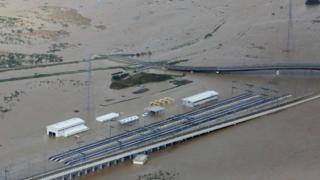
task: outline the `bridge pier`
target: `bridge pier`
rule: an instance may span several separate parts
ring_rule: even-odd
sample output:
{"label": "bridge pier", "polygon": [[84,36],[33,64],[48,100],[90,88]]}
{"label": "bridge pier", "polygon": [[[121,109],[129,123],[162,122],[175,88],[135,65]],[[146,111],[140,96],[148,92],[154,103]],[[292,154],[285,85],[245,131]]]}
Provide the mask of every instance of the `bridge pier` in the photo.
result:
{"label": "bridge pier", "polygon": [[68,179],[68,180],[72,180],[73,178],[72,174],[69,174]]}
{"label": "bridge pier", "polygon": [[88,173],[87,169],[86,169],[83,171],[83,175],[87,175]]}
{"label": "bridge pier", "polygon": [[153,148],[152,151],[153,152],[159,151],[158,150],[157,146],[156,148]]}
{"label": "bridge pier", "polygon": [[87,174],[90,174],[92,172],[92,168],[88,168],[87,170]]}
{"label": "bridge pier", "polygon": [[70,175],[72,180],[73,179],[76,177],[76,173],[71,173]]}
{"label": "bridge pier", "polygon": [[127,155],[126,160],[131,160],[132,159],[131,156],[132,155],[128,156]]}
{"label": "bridge pier", "polygon": [[132,159],[131,156],[127,156],[127,160],[131,160]]}
{"label": "bridge pier", "polygon": [[111,164],[113,165],[117,165],[118,164],[117,160],[114,160],[114,162],[113,160]]}
{"label": "bridge pier", "polygon": [[93,167],[91,170],[91,172],[95,172],[97,167]]}

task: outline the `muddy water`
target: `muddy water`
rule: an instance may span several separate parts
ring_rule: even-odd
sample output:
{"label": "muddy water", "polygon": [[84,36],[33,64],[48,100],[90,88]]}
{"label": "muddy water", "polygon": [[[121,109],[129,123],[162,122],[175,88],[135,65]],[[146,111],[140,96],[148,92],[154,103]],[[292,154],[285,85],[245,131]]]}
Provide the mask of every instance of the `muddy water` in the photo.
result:
{"label": "muddy water", "polygon": [[[294,51],[290,54],[284,53],[287,22],[286,0],[273,1],[261,6],[265,1],[246,0],[241,2],[204,0],[200,2],[190,1],[147,1],[143,0],[103,1],[99,6],[93,1],[76,0],[64,1],[47,2],[52,6],[62,6],[75,9],[82,15],[91,19],[93,25],[84,27],[70,26],[64,29],[71,35],[59,41],[74,44],[83,44],[78,47],[65,50],[57,54],[64,56],[66,61],[82,60],[94,54],[127,53],[151,50],[155,52],[150,60],[187,58],[192,65],[242,64],[280,62],[319,62],[314,58],[319,56],[318,48],[319,40],[319,27],[311,22],[318,17],[316,8],[305,9],[301,1],[295,0]],[[244,74],[220,76],[212,74],[188,74],[186,78],[195,82],[182,87],[166,90],[174,86],[167,82],[146,84],[150,91],[140,95],[133,95],[134,87],[118,91],[109,89],[111,74],[117,70],[93,72],[92,101],[93,110],[89,113],[87,109],[87,74],[83,73],[4,83],[0,83],[1,96],[8,96],[16,90],[25,92],[8,104],[1,100],[0,104],[11,108],[10,112],[0,115],[0,177],[4,175],[4,168],[9,169],[9,178],[16,179],[62,165],[46,161],[47,157],[57,152],[88,143],[95,140],[149,123],[161,120],[166,116],[186,111],[180,107],[180,98],[209,89],[213,89],[221,93],[221,99],[248,90],[247,83],[254,84],[254,90],[261,91],[261,86],[276,90],[281,94],[289,93],[295,95],[307,94],[319,91],[319,73],[310,72],[270,74]],[[144,175],[167,173],[170,178],[178,179],[319,179],[319,127],[317,109],[320,104],[319,100],[298,107],[208,135],[152,155],[146,166],[140,167],[134,166],[129,162],[82,179],[136,179]],[[123,117],[141,113],[150,100],[170,96],[177,100],[175,104],[167,107],[166,114],[159,118],[146,118],[131,127],[120,128],[116,122],[111,122],[115,128],[109,131],[108,124],[100,124],[94,121],[93,116],[115,111],[120,112]],[[64,139],[49,139],[45,134],[45,126],[75,116],[82,117],[90,128],[88,132],[81,134],[79,140],[73,137]],[[45,1],[35,0],[31,1],[9,0],[6,9],[1,8],[0,15],[16,16],[20,15],[29,16],[31,10],[36,10],[40,6],[45,5]],[[35,73],[50,73],[82,69],[86,68],[86,64],[70,65],[2,73],[1,78],[31,75]],[[44,53],[52,42],[22,46],[0,45],[2,50],[15,51],[27,53]],[[202,38],[221,22],[225,23],[219,31],[206,41]],[[113,66],[119,64],[107,61],[95,62],[92,67]],[[63,29],[62,26],[45,23],[47,29]],[[99,30],[93,26],[104,24],[107,30]],[[136,99],[108,106],[108,104],[132,98]],[[38,24],[43,22],[33,19]],[[171,47],[182,47],[175,50]]]}
{"label": "muddy water", "polygon": [[[309,93],[318,89],[317,76],[305,78],[298,74],[285,75],[278,77],[274,75],[257,75],[225,76],[188,74],[186,78],[194,81],[192,84],[162,92],[161,91],[173,87],[168,82],[147,84],[146,87],[152,90],[142,95],[134,95],[130,92],[135,91],[135,87],[119,91],[107,89],[109,84],[108,79],[115,70],[104,72],[94,72],[93,77],[92,96],[94,109],[90,117],[86,109],[86,100],[87,86],[81,85],[86,79],[86,75],[70,75],[40,79],[3,83],[8,86],[2,89],[2,94],[8,94],[18,89],[24,91],[19,100],[12,105],[12,111],[2,116],[0,129],[1,153],[1,167],[11,167],[11,177],[39,172],[61,165],[44,160],[50,155],[57,152],[84,144],[110,135],[108,124],[99,124],[92,119],[94,115],[99,115],[113,111],[120,112],[123,117],[142,113],[144,108],[150,100],[167,96],[173,97],[177,100],[175,104],[168,107],[165,116],[185,111],[180,106],[179,99],[197,92],[212,89],[221,92],[221,99],[246,90],[246,83],[255,84],[256,91],[263,87],[277,90],[281,93],[288,93],[295,94]],[[239,127],[235,127],[225,135],[224,131],[204,137],[151,156],[151,161],[144,167],[133,167],[130,163],[104,171],[95,178],[126,179],[135,179],[140,175],[162,171],[173,173],[178,177],[185,179],[190,176],[192,180],[197,173],[204,173],[202,179],[210,179],[212,171],[209,167],[216,167],[218,173],[220,167],[215,158],[224,158],[225,149],[215,143],[227,143],[233,138],[240,138],[233,140],[238,147],[224,147],[230,149],[239,149],[239,153],[246,153],[247,149],[241,143],[250,131],[253,135],[257,130],[251,121]],[[85,118],[91,130],[80,135],[80,139],[71,138],[56,140],[48,139],[45,134],[45,126],[74,116]],[[283,118],[284,124],[284,129],[297,128],[295,124],[288,123],[293,117],[290,112],[285,111],[276,115],[264,118],[267,123],[271,123],[269,128],[276,128],[272,133],[265,133],[266,138],[273,138],[278,128],[276,119]],[[135,128],[143,124],[157,121],[162,118],[147,118],[132,127],[120,128],[117,123],[113,122],[115,128],[111,130],[111,134],[115,134],[124,130]],[[250,157],[253,161],[255,156],[244,157],[243,155],[238,157],[238,164],[230,164],[230,169],[234,168],[235,174],[229,176],[237,177],[238,170],[245,175],[251,174],[238,167],[240,163]],[[110,103],[134,97],[138,99],[116,104],[111,106],[104,106]],[[297,112],[296,121],[303,118],[304,114],[311,114],[316,117],[317,114],[309,112]],[[301,106],[302,109],[311,110],[316,108],[316,102],[310,105]],[[232,162],[232,158],[226,155],[226,162]],[[221,178],[228,178],[229,174],[220,174]],[[261,128],[264,126],[259,124],[260,120],[254,123]],[[265,154],[262,148],[254,150]],[[259,140],[251,140],[253,144],[259,143]],[[211,159],[206,157],[212,154],[216,155]],[[74,85],[74,81],[79,81],[80,85]],[[63,84],[59,84],[60,79],[64,79]],[[237,134],[232,134],[233,130],[239,131]],[[115,99],[110,102],[104,101],[107,99]],[[274,142],[268,141],[269,147]],[[286,133],[294,133],[294,129]],[[236,87],[232,93],[232,86]],[[80,110],[79,114],[73,111]],[[255,149],[253,145],[248,147]],[[198,163],[194,167],[192,163]],[[193,169],[198,166],[202,168]],[[194,170],[192,174],[187,173]],[[236,83],[231,82],[236,79]],[[243,127],[247,128],[241,131]],[[251,135],[258,138],[259,136]]]}
{"label": "muddy water", "polygon": [[[237,76],[233,75],[219,76],[212,74],[208,75],[202,74],[188,74],[185,78],[193,80],[193,84],[161,92],[173,86],[169,82],[147,84],[146,87],[152,90],[142,95],[135,95],[131,93],[136,87],[131,88],[120,91],[111,90],[106,88],[109,84],[106,78],[110,78],[111,72],[93,72],[94,82],[92,89],[92,104],[94,108],[90,114],[86,111],[87,101],[86,97],[87,87],[83,85],[73,85],[74,81],[86,82],[86,74],[81,78],[77,75],[69,75],[42,79],[4,83],[11,85],[1,93],[11,92],[17,89],[23,89],[26,93],[20,96],[20,101],[12,105],[12,111],[2,116],[0,129],[1,145],[1,168],[10,167],[12,177],[19,177],[44,171],[61,165],[57,163],[52,163],[45,160],[51,154],[99,139],[127,130],[135,128],[147,123],[158,121],[166,116],[186,111],[181,108],[179,99],[192,94],[209,89],[214,89],[221,93],[221,99],[247,90],[247,83],[254,84],[253,91],[261,91],[262,87],[278,90],[280,94],[289,93],[299,95],[316,91],[319,87],[317,80],[318,76],[309,73],[308,79],[298,74],[292,74],[279,76],[254,74]],[[253,161],[258,153],[273,153],[258,147],[263,146],[273,146],[271,139],[276,137],[274,131],[280,131],[277,119],[282,119],[282,128],[291,130],[285,133],[294,133],[297,125],[289,123],[294,116],[290,110],[270,116],[229,129],[218,132],[152,155],[149,163],[143,167],[132,166],[130,162],[89,177],[100,179],[136,179],[140,176],[151,173],[167,172],[179,179],[193,179],[198,176],[204,179],[210,179],[213,171],[221,172],[222,167],[232,170],[233,174],[218,174],[222,179],[235,178],[242,173],[243,177],[251,176],[250,164],[245,163]],[[120,112],[123,117],[142,113],[149,100],[169,96],[176,99],[176,103],[167,107],[166,113],[163,117],[155,118],[146,118],[131,127],[121,127],[115,122],[111,122],[114,127],[110,132],[107,124],[101,124],[94,121],[93,116],[115,111]],[[54,140],[46,138],[44,126],[73,116],[78,116],[87,120],[90,131],[80,135],[80,139],[71,138]],[[269,139],[260,141],[261,134],[254,135],[257,127],[263,129],[266,124],[269,129],[264,130],[265,133],[263,137]],[[309,105],[300,106],[304,110],[315,110],[317,102]],[[137,99],[109,106],[108,103],[133,98]],[[297,114],[296,122],[303,115],[311,112],[303,112]],[[249,167],[243,169],[238,167],[242,162]],[[264,167],[264,163],[255,168],[268,168],[274,164]],[[309,121],[314,121],[317,115],[313,113]],[[252,133],[252,136],[259,139],[250,139],[248,133]],[[226,150],[232,150],[230,155],[225,155]],[[65,80],[59,85],[57,78]],[[248,152],[255,152],[254,156],[249,156]],[[236,152],[245,154],[237,157]],[[308,130],[300,129],[304,133],[308,133]],[[115,99],[110,102],[104,101],[107,99]],[[247,145],[241,143],[247,139]],[[261,172],[261,176],[270,175]],[[300,144],[305,147],[310,144]],[[277,163],[278,157],[272,163]],[[287,134],[286,138],[293,138]],[[219,167],[222,162],[227,163]],[[80,110],[79,114],[73,111]],[[283,138],[284,143],[289,141]],[[279,148],[285,149],[285,145]],[[232,161],[238,162],[233,165]],[[191,169],[195,172],[190,173]],[[265,123],[259,124],[260,121]]]}

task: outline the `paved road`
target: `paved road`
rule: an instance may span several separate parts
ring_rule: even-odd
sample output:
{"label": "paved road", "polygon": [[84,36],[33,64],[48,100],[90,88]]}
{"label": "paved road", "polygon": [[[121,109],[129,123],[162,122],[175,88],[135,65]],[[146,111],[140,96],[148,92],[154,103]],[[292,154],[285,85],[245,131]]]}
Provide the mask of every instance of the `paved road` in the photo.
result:
{"label": "paved road", "polygon": [[319,71],[320,69],[320,64],[274,64],[272,65],[259,65],[239,66],[205,66],[207,67],[201,66],[186,66],[170,65],[165,67],[169,70],[180,71],[206,72],[204,73],[215,73],[219,74],[237,72],[258,71],[267,71],[288,70],[314,70]]}

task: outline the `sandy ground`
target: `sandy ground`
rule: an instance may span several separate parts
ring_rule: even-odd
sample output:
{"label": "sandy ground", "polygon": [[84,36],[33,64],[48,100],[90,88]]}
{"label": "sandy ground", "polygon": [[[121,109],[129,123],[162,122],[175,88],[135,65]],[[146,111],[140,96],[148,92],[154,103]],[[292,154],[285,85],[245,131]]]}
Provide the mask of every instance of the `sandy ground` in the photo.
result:
{"label": "sandy ground", "polygon": [[[184,64],[193,65],[208,65],[281,63],[318,63],[320,39],[319,33],[319,7],[305,8],[303,1],[293,0],[293,31],[291,51],[287,54],[287,0],[269,1],[256,0],[230,1],[202,0],[198,1],[184,0],[160,1],[156,0],[88,1],[82,0],[56,1],[28,0],[0,0],[0,16],[20,18],[21,23],[10,26],[1,26],[1,33],[7,33],[14,39],[0,44],[0,52],[35,53],[46,53],[54,43],[67,43],[71,45],[54,54],[64,57],[64,62],[82,60],[96,54],[131,53],[152,51],[152,56],[145,60],[149,61],[183,59],[190,59]],[[118,91],[109,89],[111,74],[118,70],[93,71],[92,102],[94,109],[91,113],[86,112],[87,102],[87,74],[83,73],[43,78],[0,83],[0,106],[8,107],[12,110],[0,116],[0,177],[4,175],[4,168],[10,169],[9,175],[12,179],[49,169],[60,165],[45,160],[50,154],[104,137],[109,133],[106,127],[94,121],[93,116],[115,111],[120,112],[125,116],[142,113],[143,109],[151,99],[169,96],[178,99],[208,89],[218,90],[223,98],[231,95],[232,80],[238,80],[237,89],[238,93],[246,89],[244,83],[252,83],[259,87],[266,87],[277,89],[282,93],[302,94],[319,91],[319,73],[310,72],[296,73],[281,73],[280,77],[273,74],[230,75],[223,76],[188,74],[186,78],[195,81],[187,86],[161,92],[173,86],[168,82],[146,84],[151,90],[141,95],[132,95],[136,87]],[[320,144],[316,141],[319,137],[316,109],[320,102],[318,101],[289,110],[207,136],[151,156],[151,161],[144,167],[134,167],[129,163],[107,170],[96,176],[89,177],[89,179],[137,179],[142,175],[163,171],[171,173],[177,179],[299,179],[319,179],[319,154]],[[91,130],[81,135],[80,140],[72,138],[54,140],[46,138],[44,126],[76,116],[86,119]],[[29,76],[35,73],[51,73],[87,69],[87,63],[3,72],[0,79],[15,77]],[[106,60],[93,63],[93,67],[109,67],[121,64]],[[178,103],[167,109],[166,116],[183,111]],[[100,106],[134,97],[138,99],[110,106]],[[3,99],[13,94],[16,90],[21,94],[7,102]],[[161,120],[149,118],[137,125]],[[117,126],[113,133],[124,130]],[[106,99],[114,99],[110,103]]]}

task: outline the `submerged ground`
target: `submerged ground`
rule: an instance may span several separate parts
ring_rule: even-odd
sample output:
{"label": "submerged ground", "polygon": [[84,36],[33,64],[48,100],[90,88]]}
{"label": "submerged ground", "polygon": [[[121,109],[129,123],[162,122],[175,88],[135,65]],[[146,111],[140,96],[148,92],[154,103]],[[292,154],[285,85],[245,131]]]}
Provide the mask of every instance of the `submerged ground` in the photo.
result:
{"label": "submerged ground", "polygon": [[[184,78],[194,82],[177,88],[168,81],[144,85],[150,90],[142,94],[133,94],[139,87],[134,87],[118,90],[109,89],[112,73],[119,71],[124,64],[103,59],[92,62],[92,72],[91,101],[87,100],[88,63],[84,60],[100,55],[121,54],[139,54],[135,58],[149,62],[168,60],[189,60],[182,64],[193,65],[227,65],[277,63],[318,63],[320,39],[319,33],[320,27],[319,7],[306,7],[303,1],[293,0],[293,28],[290,37],[290,52],[287,51],[288,0],[269,1],[257,0],[230,1],[204,0],[199,1],[183,0],[160,1],[156,0],[104,0],[96,1],[74,0],[65,1],[21,0],[0,0],[0,169],[0,176],[4,176],[5,169],[9,169],[9,177],[16,179],[22,175],[28,175],[61,165],[46,162],[46,158],[53,153],[105,137],[109,133],[107,127],[94,121],[93,116],[115,111],[120,112],[125,116],[141,113],[150,100],[167,96],[175,98],[178,103],[168,108],[165,116],[184,111],[179,105],[180,98],[209,89],[213,89],[221,93],[221,98],[232,96],[233,89],[237,93],[247,89],[246,83],[255,84],[256,88],[266,87],[279,90],[279,92],[300,95],[319,91],[319,72],[281,72],[278,77],[272,72],[268,74],[243,74],[220,76],[209,74],[187,74]],[[295,108],[212,134],[153,155],[145,167],[134,167],[129,163],[102,172],[88,178],[105,179],[145,179],[164,174],[166,179],[315,179],[319,179],[319,153],[320,145],[318,141],[320,134],[317,130],[319,125],[317,111],[320,101],[316,101]],[[45,126],[75,116],[85,119],[91,130],[80,135],[80,139],[73,138],[53,140],[45,136]],[[154,122],[161,119],[147,118],[144,123]],[[117,124],[112,133],[123,131]],[[149,70],[153,73],[164,73],[160,70]],[[87,112],[88,104],[94,108]]]}

